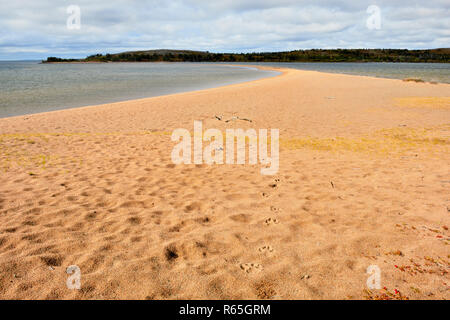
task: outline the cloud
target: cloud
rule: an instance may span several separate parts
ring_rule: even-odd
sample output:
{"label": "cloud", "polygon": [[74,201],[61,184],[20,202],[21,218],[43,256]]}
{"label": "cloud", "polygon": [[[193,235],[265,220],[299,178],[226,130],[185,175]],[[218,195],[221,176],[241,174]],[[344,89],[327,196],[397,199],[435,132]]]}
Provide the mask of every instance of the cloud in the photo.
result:
{"label": "cloud", "polygon": [[[87,0],[41,1],[24,0],[18,1],[0,0],[0,59],[44,58],[50,55],[65,57],[83,57],[89,54],[134,50],[164,48],[206,50],[217,52],[244,52],[286,50],[316,48],[426,48],[447,47],[450,42],[450,2],[446,0],[410,1],[400,0],[396,1],[380,0],[361,1],[315,0],[226,0],[216,1],[194,0],[173,0],[169,1],[155,0],[123,0],[109,1]],[[73,4],[81,8],[81,30],[70,30],[66,28],[67,7]],[[375,3],[381,10],[381,30],[369,30],[366,26],[366,21],[369,16],[365,9]]]}

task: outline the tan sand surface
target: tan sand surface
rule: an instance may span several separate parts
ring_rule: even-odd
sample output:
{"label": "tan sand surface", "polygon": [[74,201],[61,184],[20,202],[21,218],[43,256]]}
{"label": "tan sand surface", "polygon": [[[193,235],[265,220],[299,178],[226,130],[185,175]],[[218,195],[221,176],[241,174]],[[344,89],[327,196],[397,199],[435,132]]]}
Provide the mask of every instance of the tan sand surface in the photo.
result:
{"label": "tan sand surface", "polygon": [[[280,76],[213,89],[47,113],[0,119],[0,298],[9,299],[386,299],[450,299],[450,220],[450,85],[422,83],[284,69],[277,69],[283,72]],[[280,171],[274,176],[261,176],[260,165],[173,165],[170,156],[174,144],[169,137],[175,128],[193,129],[193,120],[202,120],[204,128],[280,129]],[[66,267],[77,264],[81,271],[81,290],[68,290]],[[368,290],[366,269],[375,264],[381,269],[381,289]],[[223,121],[234,117],[247,118],[253,122],[239,120]]]}

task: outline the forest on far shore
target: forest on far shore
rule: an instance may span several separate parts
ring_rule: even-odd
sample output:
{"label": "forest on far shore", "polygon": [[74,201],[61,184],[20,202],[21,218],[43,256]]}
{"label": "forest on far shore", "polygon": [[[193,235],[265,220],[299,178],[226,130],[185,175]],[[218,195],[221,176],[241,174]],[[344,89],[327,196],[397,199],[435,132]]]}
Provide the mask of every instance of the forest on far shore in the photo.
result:
{"label": "forest on far shore", "polygon": [[450,48],[443,49],[416,50],[400,49],[322,49],[300,50],[281,52],[241,53],[213,53],[206,51],[174,50],[152,50],[127,52],[112,54],[100,54],[91,55],[83,59],[66,59],[54,57],[49,57],[42,63],[75,62],[400,62],[419,63],[417,62],[450,63]]}

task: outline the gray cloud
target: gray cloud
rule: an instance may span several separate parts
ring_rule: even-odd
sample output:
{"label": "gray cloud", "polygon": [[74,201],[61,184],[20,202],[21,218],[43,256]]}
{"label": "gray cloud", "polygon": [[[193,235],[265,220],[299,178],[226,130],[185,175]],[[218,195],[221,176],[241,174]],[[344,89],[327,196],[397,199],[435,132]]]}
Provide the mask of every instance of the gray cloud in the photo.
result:
{"label": "gray cloud", "polygon": [[[240,52],[286,50],[316,48],[427,48],[448,47],[450,42],[450,2],[446,0],[410,1],[398,0],[341,1],[335,0],[225,0],[217,1],[195,0],[149,0],[145,1],[133,0],[100,1],[90,0],[38,1],[26,0],[16,1],[0,0],[0,59],[43,58],[52,55],[67,57],[83,57],[91,53],[161,48],[208,50],[216,52]],[[73,3],[81,7],[81,30],[70,30],[66,29],[67,7]],[[379,31],[366,28],[367,7],[374,4],[381,8],[382,27]]]}

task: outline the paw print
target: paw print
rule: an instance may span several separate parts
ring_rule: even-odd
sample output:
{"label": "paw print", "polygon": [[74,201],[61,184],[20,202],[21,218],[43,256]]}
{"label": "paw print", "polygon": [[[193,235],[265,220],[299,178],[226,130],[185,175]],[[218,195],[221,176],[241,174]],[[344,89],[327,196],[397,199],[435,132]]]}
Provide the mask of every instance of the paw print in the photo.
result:
{"label": "paw print", "polygon": [[265,221],[265,223],[266,225],[279,224],[279,221],[275,218],[267,218]]}
{"label": "paw print", "polygon": [[242,270],[247,273],[250,273],[262,271],[262,265],[255,263],[245,263],[240,265],[241,270]]}
{"label": "paw print", "polygon": [[270,246],[270,245],[266,245],[261,247],[257,250],[261,253],[265,253],[263,254],[269,253],[273,253],[274,251],[273,247]]}

